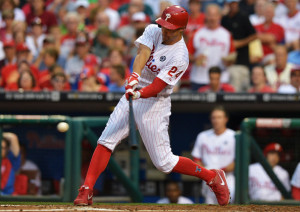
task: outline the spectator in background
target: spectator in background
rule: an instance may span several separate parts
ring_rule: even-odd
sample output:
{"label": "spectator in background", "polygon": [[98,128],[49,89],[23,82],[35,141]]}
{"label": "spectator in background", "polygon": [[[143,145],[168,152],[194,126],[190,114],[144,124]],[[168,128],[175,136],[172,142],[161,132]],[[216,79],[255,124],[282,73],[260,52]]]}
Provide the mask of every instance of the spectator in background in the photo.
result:
{"label": "spectator in background", "polygon": [[54,70],[54,72],[51,77],[51,90],[56,91],[68,91],[70,88],[69,84],[68,86],[67,78],[65,74],[62,69],[59,71]]}
{"label": "spectator in background", "polygon": [[230,74],[230,84],[234,86],[237,92],[244,91],[248,90],[249,82],[249,68],[250,64],[249,57],[249,50],[248,46],[250,42],[255,40],[257,37],[256,32],[249,20],[248,16],[241,12],[239,8],[239,0],[226,0],[227,3],[229,3],[229,11],[228,15],[224,16],[221,23],[223,27],[225,27],[232,34],[234,41],[233,41],[237,54],[235,65],[232,69],[228,70]]}
{"label": "spectator in background", "polygon": [[273,22],[274,15],[274,11],[275,7],[272,3],[265,3],[264,6],[264,10],[263,8],[265,20],[262,24],[255,26],[255,28],[257,32],[258,39],[261,41],[263,49],[264,56],[262,60],[263,65],[264,64],[272,64],[275,58],[274,51],[275,47],[279,44],[284,44],[284,29],[279,25]]}
{"label": "spectator in background", "polygon": [[205,17],[205,16],[201,11],[201,1],[199,0],[189,0],[189,17],[187,26],[185,31],[186,37],[186,41],[190,41],[189,40],[196,31],[204,25]]}
{"label": "spectator in background", "polygon": [[[10,41],[4,41],[3,45],[4,53],[5,53],[5,57],[4,59],[0,61],[0,72],[2,68],[8,65],[12,65],[16,63],[16,53],[15,42],[12,40],[8,40]],[[0,77],[1,79],[1,75],[0,73]]]}
{"label": "spectator in background", "polygon": [[223,83],[221,83],[221,72],[222,72],[220,68],[216,66],[209,68],[209,85],[204,86],[200,88],[199,88],[198,92],[214,92],[218,93],[229,92],[235,92],[234,88],[229,84]]}
{"label": "spectator in background", "polygon": [[117,92],[124,93],[125,91],[125,83],[126,79],[125,74],[125,67],[121,65],[115,65],[110,68],[109,79],[110,77],[110,83],[108,87],[110,93],[111,92]]}
{"label": "spectator in background", "polygon": [[299,162],[295,170],[291,180],[292,190],[292,195],[295,200],[300,200],[300,164]]}
{"label": "spectator in background", "polygon": [[113,1],[109,0],[99,0],[97,6],[98,6],[97,11],[103,11],[105,12],[109,19],[109,26],[108,26],[111,31],[115,31],[118,27],[120,23],[120,17],[119,13],[115,10],[109,7],[109,4]]}
{"label": "spectator in background", "polygon": [[75,43],[75,52],[74,56],[73,56],[67,60],[65,72],[68,78],[70,83],[73,90],[76,90],[78,85],[79,76],[82,71],[84,66],[86,65],[91,66],[95,69],[99,64],[99,59],[94,55],[89,53],[90,45],[89,41],[88,34],[84,32],[80,32],[77,37]]}
{"label": "spectator in background", "polygon": [[278,93],[287,94],[295,94],[300,92],[300,66],[295,66],[291,69],[290,76],[290,84],[285,84],[281,85],[278,89]]}
{"label": "spectator in background", "polygon": [[285,32],[285,39],[286,45],[289,50],[298,50],[300,47],[299,41],[300,35],[300,13],[297,8],[297,4],[298,0],[284,0],[285,4],[288,9],[288,14],[285,15],[281,17],[278,21],[279,24],[284,28]]}
{"label": "spectator in background", "polygon": [[[209,68],[213,66],[220,66],[223,70],[221,76],[221,82],[228,82],[229,76],[224,67],[225,63],[222,59],[235,52],[234,45],[229,31],[220,26],[220,23],[222,15],[219,6],[215,4],[212,4],[207,6],[205,14],[206,21],[205,26],[199,29],[190,40],[188,44],[188,48],[190,55],[190,60],[192,63],[192,67],[190,75],[191,86],[192,90],[196,91],[201,87],[209,83],[208,72]],[[232,60],[227,62],[233,62]]]}
{"label": "spectator in background", "polygon": [[146,4],[145,4],[143,0],[129,0],[131,1],[127,4],[122,5],[118,10],[119,13],[121,17],[121,21],[119,26],[125,25],[129,23],[129,20],[132,15],[137,12],[144,12],[150,19],[150,21],[156,20],[153,12],[150,6]]}
{"label": "spectator in background", "polygon": [[287,50],[285,46],[283,45],[280,45],[276,46],[274,51],[275,57],[275,64],[271,64],[265,67],[265,71],[268,83],[275,90],[277,90],[280,85],[283,84],[289,84],[290,82],[290,74],[292,66],[292,64],[287,63]]}
{"label": "spectator in background", "polygon": [[75,46],[75,42],[78,30],[79,30],[80,18],[76,12],[69,12],[64,18],[64,22],[66,29],[66,34],[61,38],[60,53],[62,57],[67,58],[69,57],[72,52],[73,54],[73,50]]}
{"label": "spectator in background", "polygon": [[[210,117],[212,125],[212,129],[207,130],[202,132],[198,134],[194,147],[191,154],[194,158],[194,161],[201,166],[209,169],[213,167],[217,169],[221,169],[226,172],[227,183],[229,188],[232,202],[234,197],[235,183],[234,173],[235,163],[235,132],[232,130],[226,127],[228,120],[228,115],[225,109],[221,106],[216,106],[211,112]],[[204,184],[205,183],[203,180],[202,193],[205,198],[205,204],[218,204],[217,200],[215,196]]]}
{"label": "spectator in background", "polygon": [[26,37],[26,43],[32,54],[34,59],[36,59],[40,53],[42,49],[43,46],[43,42],[46,36],[43,32],[43,28],[41,20],[39,17],[37,17],[32,21],[31,26],[31,34],[27,36]]}
{"label": "spectator in background", "polygon": [[0,40],[3,41],[8,41],[13,40],[13,26],[14,14],[12,10],[4,10],[2,13],[2,18],[5,25],[0,28]]}
{"label": "spectator in background", "polygon": [[8,87],[10,83],[17,83],[17,81],[21,72],[26,69],[30,69],[36,80],[37,78],[38,80],[38,69],[36,68],[32,65],[30,65],[31,57],[29,50],[26,44],[20,44],[16,46],[17,54],[17,63],[13,64],[10,64],[2,68],[1,74],[2,78],[2,87]]}
{"label": "spectator in background", "polygon": [[47,48],[43,53],[43,63],[45,64],[46,68],[46,69],[40,72],[39,71],[38,84],[41,89],[51,89],[51,77],[53,73],[55,67],[58,66],[57,63],[58,58],[59,54],[58,50],[55,48]]}
{"label": "spectator in background", "polygon": [[138,13],[134,13],[131,19],[131,20],[130,24],[124,26],[120,28],[119,28],[118,32],[119,36],[120,36],[126,40],[129,44],[134,42],[136,33],[139,30],[144,30],[149,23],[148,24],[147,19],[145,13],[141,12],[136,12]]}
{"label": "spectator in background", "polygon": [[[279,201],[283,199],[281,194],[272,181],[260,163],[254,163],[249,166],[249,195],[251,200]],[[274,173],[285,187],[287,191],[290,191],[289,175],[287,171],[277,164],[280,162],[280,154],[282,151],[282,146],[278,143],[269,143],[264,149],[264,154],[268,162],[272,168]]]}
{"label": "spectator in background", "polygon": [[20,71],[19,77],[17,81],[17,83],[11,83],[7,88],[7,90],[30,91],[39,91],[40,89],[37,85],[37,83],[35,78],[30,69],[28,69],[21,72]]}
{"label": "spectator in background", "polygon": [[26,175],[28,179],[28,187],[27,194],[32,195],[36,195],[41,194],[41,183],[42,185],[41,178],[41,174],[40,170],[36,164],[32,161],[27,159],[27,151],[25,147],[26,146],[21,146],[21,167],[19,171],[17,172],[20,174]]}
{"label": "spectator in background", "polygon": [[2,156],[1,163],[1,195],[11,195],[14,191],[15,173],[14,171],[11,163],[7,156],[10,148],[10,141],[6,139],[8,138],[3,137],[2,139],[1,146],[1,158]]}
{"label": "spectator in background", "polygon": [[83,25],[87,25],[89,24],[89,20],[87,16],[88,12],[89,5],[89,1],[87,0],[77,0],[75,3],[75,8],[77,13],[80,17],[81,21],[80,22],[85,24]]}
{"label": "spectator in background", "polygon": [[157,201],[157,203],[162,204],[193,204],[195,203],[188,198],[183,196],[181,196],[181,192],[182,193],[180,188],[179,183],[175,182],[168,182],[165,187],[165,193],[166,197],[161,199]]}
{"label": "spectator in background", "polygon": [[104,85],[99,82],[95,72],[94,68],[90,66],[85,66],[82,71],[80,75],[79,90],[79,91],[88,92],[108,92],[108,88]]}
{"label": "spectator in background", "polygon": [[261,66],[254,66],[252,70],[251,78],[253,86],[247,91],[250,93],[274,93],[275,91],[268,85],[267,84],[267,80],[265,72],[263,67]]}
{"label": "spectator in background", "polygon": [[255,8],[255,13],[250,15],[249,18],[250,21],[253,26],[259,25],[264,23],[265,21],[264,11],[266,2],[266,0],[256,0],[254,10]]}
{"label": "spectator in background", "polygon": [[6,11],[4,10],[9,10],[13,11],[14,15],[14,19],[12,19],[16,21],[20,21],[24,22],[25,20],[25,16],[23,12],[20,8],[17,7],[16,2],[17,1],[11,0],[1,0],[0,3],[0,27],[4,27],[5,26],[4,23],[1,18],[2,18],[2,12]]}
{"label": "spectator in background", "polygon": [[38,17],[41,19],[45,32],[49,32],[49,29],[53,26],[57,25],[57,21],[56,17],[53,12],[47,11],[45,9],[45,4],[44,0],[31,0],[30,3],[31,7],[31,11],[30,13],[26,15],[26,21],[29,26],[35,18]]}
{"label": "spectator in background", "polygon": [[96,55],[102,59],[106,57],[107,57],[110,47],[112,46],[114,42],[114,38],[112,37],[112,33],[108,28],[107,26],[100,26],[96,33],[95,40],[94,38],[92,52]]}

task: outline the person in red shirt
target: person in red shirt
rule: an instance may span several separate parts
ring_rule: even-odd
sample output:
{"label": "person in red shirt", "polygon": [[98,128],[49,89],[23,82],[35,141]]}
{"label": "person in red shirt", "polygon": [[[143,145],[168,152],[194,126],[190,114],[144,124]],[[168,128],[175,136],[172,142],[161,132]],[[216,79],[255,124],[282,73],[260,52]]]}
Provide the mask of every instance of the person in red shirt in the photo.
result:
{"label": "person in red shirt", "polygon": [[37,83],[34,76],[33,75],[30,69],[29,69],[22,71],[19,75],[19,77],[16,83],[14,83],[8,84],[10,85],[5,88],[8,90],[15,91],[19,90],[20,91],[39,91],[40,89],[37,85]]}
{"label": "person in red shirt", "polygon": [[283,44],[285,39],[284,30],[280,25],[273,22],[274,14],[275,14],[274,9],[275,11],[274,5],[271,3],[266,3],[265,7],[264,8],[264,12],[265,22],[262,24],[255,26],[257,33],[258,38],[262,43],[264,56],[263,61],[264,64],[270,63],[274,58],[274,50],[277,44]]}
{"label": "person in red shirt", "polygon": [[188,41],[196,31],[204,25],[205,17],[205,16],[201,11],[201,4],[200,0],[190,0],[189,3],[189,10],[190,10],[188,22],[185,33],[186,35],[186,40]]}
{"label": "person in red shirt", "polygon": [[100,83],[97,78],[94,68],[91,66],[84,66],[84,67],[80,75],[79,90],[79,91],[88,92],[108,92],[108,88],[104,85],[100,84]]}
{"label": "person in red shirt", "polygon": [[250,93],[273,93],[275,92],[272,88],[271,86],[267,85],[267,81],[266,74],[263,67],[261,66],[255,66],[252,70],[251,81],[252,79],[253,86],[247,91]]}
{"label": "person in red shirt", "polygon": [[52,26],[56,26],[57,24],[57,20],[55,15],[51,12],[45,10],[45,4],[44,0],[31,0],[30,2],[32,11],[26,15],[26,21],[29,26],[35,18],[38,17],[42,20],[42,23],[45,30],[45,32],[49,32],[49,30]]}
{"label": "person in red shirt", "polygon": [[43,89],[50,89],[52,86],[50,80],[51,82],[51,76],[53,72],[54,67],[58,65],[56,64],[59,54],[58,50],[55,48],[47,48],[44,53],[43,56],[43,61],[47,68],[48,69],[44,70],[39,73],[39,78],[38,83],[40,88]]}
{"label": "person in red shirt", "polygon": [[203,92],[235,92],[235,89],[229,84],[225,83],[221,83],[221,70],[218,66],[214,66],[209,69],[209,84],[198,89],[198,92],[202,93]]}
{"label": "person in red shirt", "polygon": [[2,68],[1,73],[2,80],[1,85],[3,88],[8,87],[10,83],[17,83],[17,79],[19,78],[19,74],[24,70],[26,69],[30,69],[36,80],[38,79],[38,69],[34,66],[29,63],[31,56],[29,49],[26,44],[22,43],[22,44],[17,45],[16,49],[17,51],[17,63],[11,64],[9,64]]}

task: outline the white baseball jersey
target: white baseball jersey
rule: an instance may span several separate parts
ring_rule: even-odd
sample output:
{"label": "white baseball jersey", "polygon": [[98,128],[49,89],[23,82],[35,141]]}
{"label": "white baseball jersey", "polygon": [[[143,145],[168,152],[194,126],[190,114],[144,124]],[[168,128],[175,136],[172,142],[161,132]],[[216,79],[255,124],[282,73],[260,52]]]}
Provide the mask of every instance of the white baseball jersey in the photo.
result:
{"label": "white baseball jersey", "polygon": [[[183,196],[180,196],[178,199],[177,205],[178,204],[194,204],[194,202],[188,198]],[[163,198],[159,200],[156,202],[159,204],[170,204],[170,200],[167,198]]]}
{"label": "white baseball jersey", "polygon": [[[223,67],[222,58],[228,56],[229,53],[234,52],[234,48],[232,38],[230,32],[221,26],[214,30],[204,27],[198,30],[194,35],[189,42],[188,47],[190,54],[192,54],[196,57],[202,54],[206,56],[206,60],[204,65],[198,66],[195,64],[193,64],[190,76],[190,80],[195,83],[202,84],[208,84],[209,80],[208,71],[210,67],[214,66],[218,66]],[[223,70],[221,77],[221,82],[227,83],[229,79],[229,76],[227,72]]]}
{"label": "white baseball jersey", "polygon": [[[251,164],[249,167],[249,195],[252,200],[260,200],[273,201],[277,201],[281,200],[282,195],[281,194],[272,181],[260,163],[254,163],[256,164]],[[273,169],[274,172],[279,179],[283,184],[288,191],[290,191],[289,175],[287,171],[280,166],[276,165]]]}
{"label": "white baseball jersey", "polygon": [[295,171],[294,171],[291,182],[291,185],[295,187],[300,188],[300,163],[298,163],[298,164]]}
{"label": "white baseball jersey", "polygon": [[[216,135],[213,129],[212,129],[201,132],[197,137],[196,142],[192,151],[191,155],[196,158],[201,159],[204,166],[208,169],[219,169],[224,168],[233,162],[235,158],[235,132],[230,129],[226,129],[226,131],[220,135]],[[215,197],[214,193],[210,191],[203,181],[202,189],[202,193],[205,197],[205,203],[210,204],[217,204],[217,200]],[[233,172],[229,173],[226,173],[227,182],[231,195],[233,201],[235,190],[235,178]]]}
{"label": "white baseball jersey", "polygon": [[300,12],[298,12],[298,13],[291,17],[290,17],[287,15],[282,16],[281,18],[276,20],[278,24],[279,24],[284,28],[285,34],[285,42],[288,43],[299,40],[300,36]]}
{"label": "white baseball jersey", "polygon": [[[174,155],[171,150],[169,137],[168,133],[169,117],[171,113],[171,102],[170,95],[174,86],[183,74],[188,66],[189,58],[187,48],[183,39],[172,45],[163,45],[161,28],[156,25],[150,24],[145,30],[142,36],[135,41],[136,45],[142,44],[148,46],[152,51],[148,61],[141,74],[140,81],[138,85],[139,88],[147,86],[152,83],[157,76],[168,84],[165,89],[160,92],[157,97],[145,98],[141,98],[133,101],[133,109],[136,123],[145,146],[155,166],[161,171],[167,173],[171,172],[178,161],[179,157]],[[112,150],[113,150],[121,140],[128,136],[129,130],[129,104],[124,95],[120,100],[110,117],[105,129],[97,142]]]}

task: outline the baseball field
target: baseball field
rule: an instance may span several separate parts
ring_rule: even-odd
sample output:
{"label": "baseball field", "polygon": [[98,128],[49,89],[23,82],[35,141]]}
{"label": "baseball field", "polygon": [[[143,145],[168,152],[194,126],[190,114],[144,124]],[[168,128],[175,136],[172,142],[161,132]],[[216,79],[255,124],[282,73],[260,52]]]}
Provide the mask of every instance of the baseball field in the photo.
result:
{"label": "baseball field", "polygon": [[229,205],[224,207],[215,205],[196,204],[190,205],[177,205],[171,204],[167,205],[163,204],[111,204],[99,203],[92,206],[88,206],[76,207],[69,203],[48,203],[26,202],[1,202],[0,207],[0,212],[16,211],[17,212],[48,212],[67,211],[86,212],[92,211],[119,212],[139,212],[137,211],[144,212],[172,212],[199,211],[203,212],[208,211],[232,211],[236,212],[243,211],[265,211],[263,212],[272,211],[293,212],[300,211],[300,206],[287,206],[265,205]]}

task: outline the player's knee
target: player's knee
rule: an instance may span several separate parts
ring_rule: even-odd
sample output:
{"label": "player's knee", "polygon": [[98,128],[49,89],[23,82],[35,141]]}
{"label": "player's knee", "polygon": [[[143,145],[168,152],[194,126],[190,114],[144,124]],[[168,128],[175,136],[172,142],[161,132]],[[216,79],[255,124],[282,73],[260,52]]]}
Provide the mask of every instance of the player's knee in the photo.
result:
{"label": "player's knee", "polygon": [[175,165],[174,162],[174,160],[177,160],[170,157],[168,159],[156,161],[154,163],[155,167],[160,171],[167,174],[171,172],[173,169]]}

